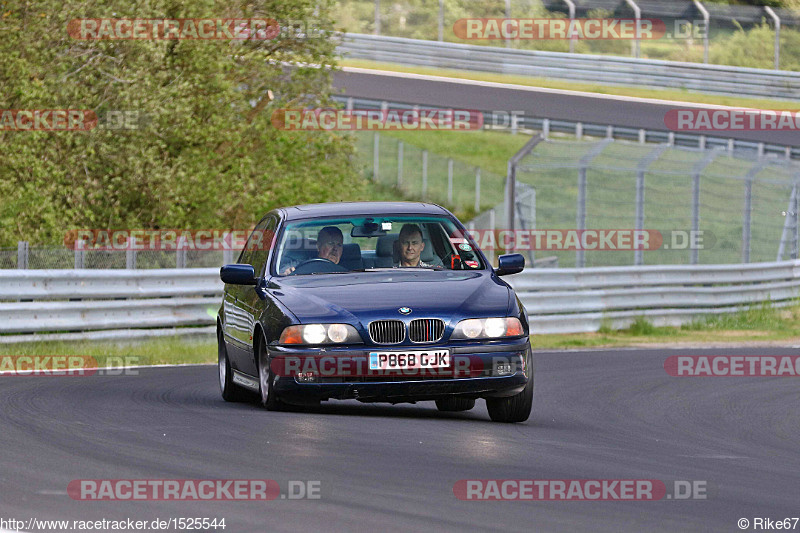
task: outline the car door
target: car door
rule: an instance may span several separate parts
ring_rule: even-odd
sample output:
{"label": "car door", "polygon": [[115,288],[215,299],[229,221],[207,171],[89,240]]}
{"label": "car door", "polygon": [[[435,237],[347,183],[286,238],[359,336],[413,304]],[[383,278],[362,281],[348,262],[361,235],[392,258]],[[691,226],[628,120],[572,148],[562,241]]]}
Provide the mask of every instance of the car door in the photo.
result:
{"label": "car door", "polygon": [[256,324],[269,301],[266,295],[265,279],[265,269],[272,245],[277,223],[277,216],[269,215],[258,224],[248,240],[246,262],[253,266],[257,281],[256,286],[240,286],[241,290],[238,294],[237,309],[241,312],[241,316],[244,323],[244,329],[238,333],[242,335],[239,339],[242,350],[239,370],[253,376],[257,376],[257,367],[253,350],[253,336]]}

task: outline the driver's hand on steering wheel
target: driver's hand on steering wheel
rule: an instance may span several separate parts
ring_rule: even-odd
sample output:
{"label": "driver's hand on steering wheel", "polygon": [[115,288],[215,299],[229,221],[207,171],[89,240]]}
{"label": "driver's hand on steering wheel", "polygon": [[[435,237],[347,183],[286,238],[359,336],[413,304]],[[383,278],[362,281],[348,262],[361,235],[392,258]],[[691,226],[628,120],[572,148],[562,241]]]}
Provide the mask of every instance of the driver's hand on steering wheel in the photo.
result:
{"label": "driver's hand on steering wheel", "polygon": [[287,268],[281,273],[281,275],[285,276],[290,274],[293,273],[296,267],[295,266],[291,266]]}

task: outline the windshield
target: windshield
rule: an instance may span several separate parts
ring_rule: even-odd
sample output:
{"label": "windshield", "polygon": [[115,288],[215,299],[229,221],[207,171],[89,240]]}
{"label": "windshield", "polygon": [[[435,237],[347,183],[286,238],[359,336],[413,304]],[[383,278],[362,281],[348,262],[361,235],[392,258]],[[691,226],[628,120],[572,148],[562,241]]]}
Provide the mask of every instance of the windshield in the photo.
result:
{"label": "windshield", "polygon": [[372,217],[315,219],[294,221],[287,224],[278,243],[273,275],[285,276],[292,275],[344,273],[355,271],[370,271],[386,269],[473,270],[485,268],[483,261],[464,232],[449,218],[437,216],[397,216],[387,215]]}

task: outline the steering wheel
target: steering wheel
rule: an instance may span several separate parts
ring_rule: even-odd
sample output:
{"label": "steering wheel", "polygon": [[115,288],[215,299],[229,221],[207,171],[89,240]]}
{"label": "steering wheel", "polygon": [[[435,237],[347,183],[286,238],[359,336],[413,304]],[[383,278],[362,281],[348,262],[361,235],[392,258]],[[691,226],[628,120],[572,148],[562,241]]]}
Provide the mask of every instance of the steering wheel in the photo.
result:
{"label": "steering wheel", "polygon": [[342,266],[332,262],[328,259],[316,257],[306,260],[297,265],[296,269],[291,273],[298,274],[328,273],[331,272],[345,272],[348,270]]}

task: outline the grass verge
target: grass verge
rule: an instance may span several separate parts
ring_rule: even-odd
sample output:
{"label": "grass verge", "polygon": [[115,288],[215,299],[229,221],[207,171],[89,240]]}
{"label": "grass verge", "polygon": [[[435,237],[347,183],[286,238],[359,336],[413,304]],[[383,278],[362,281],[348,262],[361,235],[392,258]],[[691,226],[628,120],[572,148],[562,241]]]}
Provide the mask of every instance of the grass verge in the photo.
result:
{"label": "grass verge", "polygon": [[615,331],[603,326],[597,333],[534,335],[531,340],[535,349],[556,349],[589,347],[621,347],[654,344],[696,344],[745,343],[749,344],[800,341],[800,305],[783,308],[774,308],[767,304],[750,308],[741,312],[709,317],[678,327],[657,327],[643,318],[637,319],[628,329]]}
{"label": "grass verge", "polygon": [[338,63],[342,66],[365,68],[407,73],[448,77],[462,79],[512,84],[535,87],[577,91],[600,94],[625,96],[682,102],[777,110],[783,109],[792,110],[797,109],[797,103],[793,101],[739,97],[707,94],[677,89],[651,89],[639,87],[613,86],[565,81],[516,75],[499,74],[430,67],[419,67],[365,60],[343,59]]}

